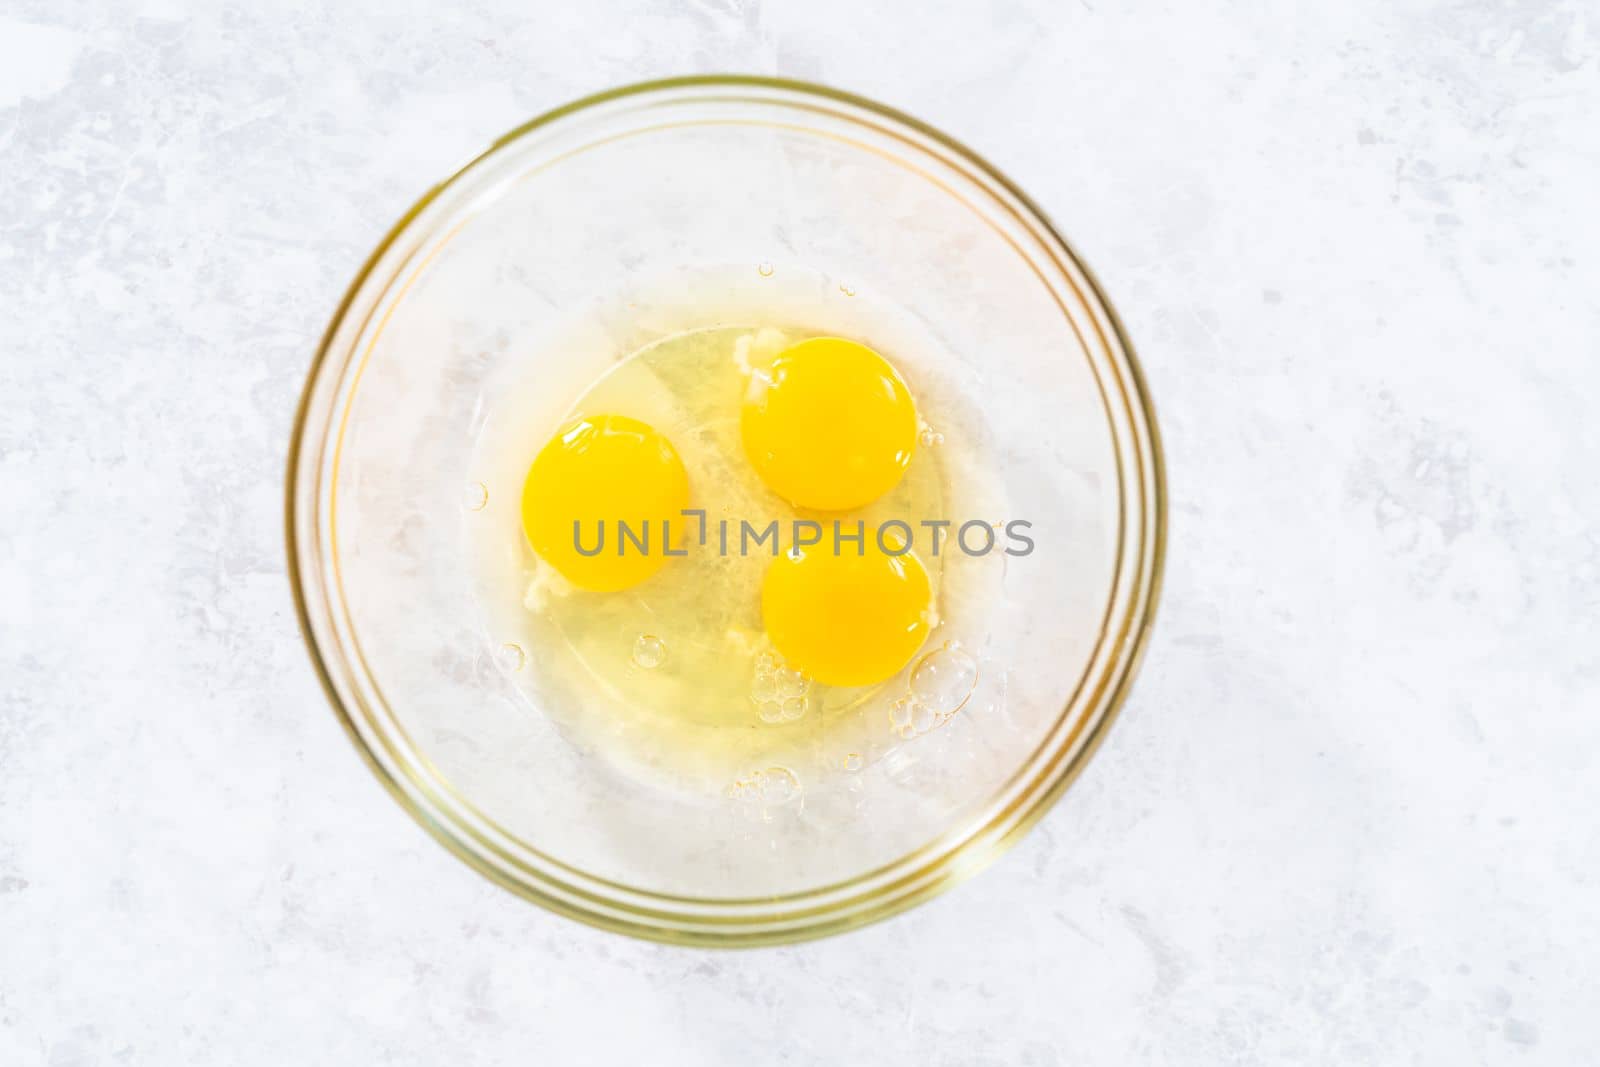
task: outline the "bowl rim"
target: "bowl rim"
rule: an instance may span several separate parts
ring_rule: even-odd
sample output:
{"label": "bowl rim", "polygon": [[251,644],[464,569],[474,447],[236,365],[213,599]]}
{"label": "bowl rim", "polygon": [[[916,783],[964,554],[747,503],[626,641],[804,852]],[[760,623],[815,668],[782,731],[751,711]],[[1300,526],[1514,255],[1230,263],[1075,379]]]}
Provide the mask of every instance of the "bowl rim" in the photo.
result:
{"label": "bowl rim", "polygon": [[[290,437],[285,484],[285,518],[287,569],[301,637],[328,702],[368,767],[402,807],[447,849],[493,882],[549,910],[601,929],[666,943],[729,947],[799,942],[838,933],[880,921],[923,903],[987,866],[1012,846],[1050,809],[1090,761],[1122,709],[1148,645],[1164,575],[1167,526],[1166,472],[1161,438],[1145,376],[1123,322],[1091,270],[1042,209],[1009,178],[970,147],[914,117],[857,94],[806,81],[747,74],[707,74],[646,80],[586,95],[544,112],[502,135],[426,191],[386,232],[349,283],[321,338],[302,387]],[[422,213],[482,162],[526,136],[569,116],[627,98],[694,88],[744,88],[792,94],[859,109],[904,128],[946,150],[1009,196],[1080,276],[1095,310],[1104,316],[1126,377],[1123,398],[1133,419],[1135,444],[1148,451],[1138,475],[1145,485],[1145,543],[1139,549],[1123,639],[1127,648],[1112,658],[1099,685],[1104,694],[1075,753],[1025,796],[1026,808],[1004,807],[984,825],[975,819],[960,843],[932,860],[926,872],[912,872],[858,895],[794,912],[743,915],[731,921],[706,914],[697,926],[687,915],[632,905],[625,899],[602,900],[583,888],[566,886],[564,895],[516,879],[469,845],[418,800],[369,743],[341,695],[312,621],[298,522],[299,476],[313,394],[330,364],[334,341],[357,299],[384,258]],[[834,884],[762,900],[774,905],[830,895],[898,866],[949,835],[943,834],[883,867]],[[715,906],[757,902],[685,897],[618,885],[554,860],[557,865],[645,900]],[[403,768],[413,787],[431,793],[410,768]],[[1118,454],[1119,491],[1127,495],[1127,478]],[[1125,550],[1126,528],[1119,536],[1119,555]],[[573,902],[593,898],[598,907]],[[999,833],[988,832],[1003,818]]]}

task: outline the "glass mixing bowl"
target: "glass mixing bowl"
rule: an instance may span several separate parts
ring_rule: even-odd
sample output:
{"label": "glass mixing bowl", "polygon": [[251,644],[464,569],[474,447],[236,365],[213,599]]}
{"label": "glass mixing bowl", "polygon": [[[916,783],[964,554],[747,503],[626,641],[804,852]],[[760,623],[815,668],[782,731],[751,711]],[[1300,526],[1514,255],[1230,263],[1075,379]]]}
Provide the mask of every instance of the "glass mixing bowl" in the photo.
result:
{"label": "glass mixing bowl", "polygon": [[[330,699],[364,757],[400,803],[455,854],[500,884],[554,911],[612,930],[665,941],[728,945],[792,941],[853,928],[922,902],[990,861],[1043,813],[1088,759],[1125,697],[1151,623],[1164,547],[1163,473],[1154,417],[1127,337],[1094,279],[1037,207],[979,156],[912,118],[854,96],[806,84],[748,77],[703,77],[639,84],[572,103],[514,130],[414,205],[372,254],[339,306],[309,375],[293,436],[288,473],[288,558],[302,629]],[[759,305],[759,280],[794,269],[823,310],[809,327],[871,341],[880,314],[917,329],[927,345],[889,352],[915,390],[937,388],[972,417],[976,479],[1001,518],[1031,521],[1032,554],[995,560],[983,611],[952,619],[979,675],[962,709],[935,727],[863,718],[848,751],[830,751],[834,728],[820,716],[795,735],[815,770],[762,769],[728,793],[681,795],[608,759],[605,747],[572,734],[561,691],[531,691],[517,676],[539,666],[542,649],[510,647],[486,620],[466,523],[516,523],[515,500],[488,499],[474,478],[475,448],[508,366],[536,376],[550,413],[560,412],[601,369],[560,342],[586,313],[612,341],[611,360],[651,339],[652,322],[594,313],[713,276],[745,278],[720,292],[682,292],[681,308]]]}

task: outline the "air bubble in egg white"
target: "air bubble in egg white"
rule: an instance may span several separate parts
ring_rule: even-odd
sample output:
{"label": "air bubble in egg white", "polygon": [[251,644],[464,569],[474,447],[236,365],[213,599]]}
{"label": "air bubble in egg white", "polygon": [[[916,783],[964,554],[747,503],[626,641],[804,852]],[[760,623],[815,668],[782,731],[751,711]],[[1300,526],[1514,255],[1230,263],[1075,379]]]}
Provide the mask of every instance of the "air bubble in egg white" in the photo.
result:
{"label": "air bubble in egg white", "polygon": [[942,717],[948,717],[961,709],[968,702],[978,681],[979,669],[976,660],[959,645],[948,642],[942,647],[924,656],[913,669],[909,683],[910,695],[918,703],[932,709]]}
{"label": "air bubble in egg white", "polygon": [[755,777],[760,797],[763,803],[770,806],[781,805],[791,803],[799,798],[801,791],[801,786],[798,778],[793,771],[785,767],[775,766],[758,773]]}
{"label": "air bubble in egg white", "polygon": [[776,678],[779,691],[785,698],[803,697],[809,689],[810,679],[802,672],[797,670],[785,668],[777,672]]}
{"label": "air bubble in egg white", "polygon": [[804,716],[807,709],[810,680],[803,672],[790,668],[770,652],[764,652],[757,656],[750,689],[751,698],[758,706],[758,713],[763,722],[795,721]]}
{"label": "air bubble in egg white", "polygon": [[910,697],[900,697],[889,708],[890,728],[898,735],[903,737],[910,736],[911,727],[914,710],[914,703]]}
{"label": "air bubble in egg white", "polygon": [[773,766],[755,772],[732,783],[723,793],[728,799],[738,802],[749,815],[758,812],[763,820],[771,821],[771,809],[795,803],[800,799],[803,791],[798,776],[787,767]]}
{"label": "air bubble in egg white", "polygon": [[667,650],[664,641],[658,636],[651,634],[642,634],[637,637],[632,652],[632,660],[638,666],[645,669],[653,669],[659,667],[665,660]]}

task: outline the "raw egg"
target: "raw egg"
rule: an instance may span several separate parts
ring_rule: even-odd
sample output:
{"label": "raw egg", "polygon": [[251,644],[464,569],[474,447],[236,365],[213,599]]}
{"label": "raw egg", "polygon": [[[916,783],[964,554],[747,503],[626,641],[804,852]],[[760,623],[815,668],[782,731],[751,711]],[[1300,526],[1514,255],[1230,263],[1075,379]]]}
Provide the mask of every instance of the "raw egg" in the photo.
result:
{"label": "raw egg", "polygon": [[656,573],[667,562],[668,532],[675,542],[684,526],[682,512],[690,500],[685,467],[668,439],[645,422],[619,414],[579,417],[565,425],[538,454],[527,473],[521,500],[522,527],[534,551],[576,587],[596,591],[615,591],[635,586]]}
{"label": "raw egg", "polygon": [[897,486],[911,461],[918,434],[918,416],[907,385],[889,362],[867,346],[836,337],[819,337],[797,343],[781,352],[767,371],[754,374],[741,412],[741,437],[747,458],[766,486],[795,506],[828,511],[840,511],[865,506]]}
{"label": "raw egg", "polygon": [[762,610],[765,627],[774,647],[789,663],[822,684],[840,686],[870,685],[891,677],[910,661],[929,633],[930,577],[921,560],[909,549],[897,556],[883,552],[869,540],[859,555],[851,549],[838,554],[825,544],[794,550],[773,561],[763,579]]}

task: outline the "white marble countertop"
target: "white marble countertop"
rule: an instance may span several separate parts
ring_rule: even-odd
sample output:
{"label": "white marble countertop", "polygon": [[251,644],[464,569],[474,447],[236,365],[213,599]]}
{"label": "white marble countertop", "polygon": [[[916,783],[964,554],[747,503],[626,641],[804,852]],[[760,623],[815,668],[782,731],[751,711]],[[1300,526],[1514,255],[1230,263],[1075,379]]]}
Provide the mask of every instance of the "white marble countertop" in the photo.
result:
{"label": "white marble countertop", "polygon": [[[0,20],[0,1064],[986,1064],[1580,1064],[1600,1045],[1600,477],[1600,11],[1582,0],[1304,5],[1018,0],[992,5],[692,0],[234,5],[5,0]],[[281,476],[296,390],[337,296],[383,230],[429,184],[506,127],[579,94],[647,77],[714,69],[784,74],[845,87],[904,108],[973,144],[1044,203],[1102,277],[1140,347],[1166,433],[1172,494],[1170,565],[1160,624],[1129,707],[1089,772],[1023,844],[979,878],[914,913],[842,938],[786,949],[721,954],[636,943],[555,918],[488,884],[431,841],[374,782],[325,706],[294,627],[282,552]]]}

